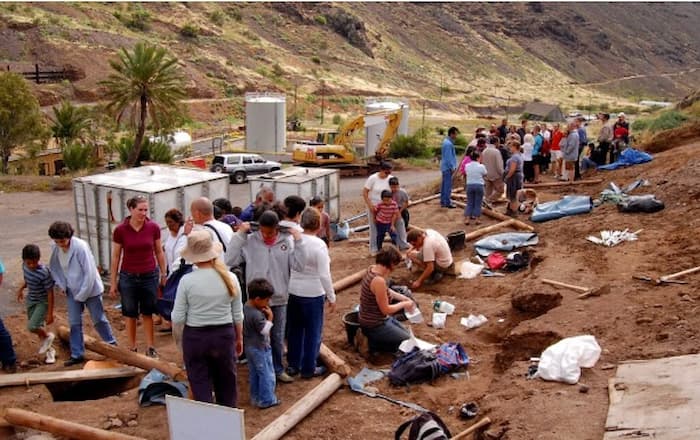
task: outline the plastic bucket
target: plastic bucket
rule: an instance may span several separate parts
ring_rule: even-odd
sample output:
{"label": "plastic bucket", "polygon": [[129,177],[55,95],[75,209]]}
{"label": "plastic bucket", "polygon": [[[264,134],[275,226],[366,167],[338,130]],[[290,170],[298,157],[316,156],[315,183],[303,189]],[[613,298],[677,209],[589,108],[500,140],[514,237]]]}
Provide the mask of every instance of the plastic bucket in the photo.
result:
{"label": "plastic bucket", "polygon": [[448,244],[451,251],[456,251],[464,249],[465,245],[465,231],[456,231],[448,234],[447,237]]}
{"label": "plastic bucket", "polygon": [[344,314],[342,319],[343,323],[344,323],[348,342],[350,345],[354,345],[354,339],[357,332],[360,327],[359,320],[359,312],[355,311]]}

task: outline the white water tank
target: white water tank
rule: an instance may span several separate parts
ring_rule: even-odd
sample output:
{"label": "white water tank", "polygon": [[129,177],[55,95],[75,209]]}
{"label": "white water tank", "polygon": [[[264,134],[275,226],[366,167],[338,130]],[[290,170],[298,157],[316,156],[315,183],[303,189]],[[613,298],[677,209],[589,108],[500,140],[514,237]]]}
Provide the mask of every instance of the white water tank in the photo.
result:
{"label": "white water tank", "polygon": [[[369,98],[366,102],[365,108],[367,113],[371,113],[379,111],[401,111],[401,122],[397,134],[408,135],[408,126],[409,106],[405,102],[398,100],[391,100],[391,98]],[[374,155],[379,142],[383,135],[386,128],[386,121],[381,123],[370,125],[366,123],[365,133],[366,135],[365,156],[370,157]]]}
{"label": "white water tank", "polygon": [[268,153],[279,153],[284,151],[286,147],[286,98],[284,94],[274,93],[246,93],[245,98],[246,127],[245,140],[246,150],[251,152]]}

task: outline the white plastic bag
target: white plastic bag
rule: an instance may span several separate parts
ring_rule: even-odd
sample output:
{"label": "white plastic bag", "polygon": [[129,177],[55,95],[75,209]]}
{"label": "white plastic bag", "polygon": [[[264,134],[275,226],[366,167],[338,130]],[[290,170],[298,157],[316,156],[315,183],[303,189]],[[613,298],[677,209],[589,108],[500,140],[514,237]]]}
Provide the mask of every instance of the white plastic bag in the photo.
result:
{"label": "white plastic bag", "polygon": [[464,261],[461,265],[459,273],[458,278],[465,279],[472,279],[476,277],[480,274],[485,265],[472,263],[468,261]]}
{"label": "white plastic bag", "polygon": [[582,335],[563,339],[555,344],[550,346],[541,354],[538,369],[538,376],[545,380],[564,382],[570,384],[576,384],[580,378],[581,372],[580,367],[589,368],[593,367],[600,357],[601,349],[594,336],[590,335]]}

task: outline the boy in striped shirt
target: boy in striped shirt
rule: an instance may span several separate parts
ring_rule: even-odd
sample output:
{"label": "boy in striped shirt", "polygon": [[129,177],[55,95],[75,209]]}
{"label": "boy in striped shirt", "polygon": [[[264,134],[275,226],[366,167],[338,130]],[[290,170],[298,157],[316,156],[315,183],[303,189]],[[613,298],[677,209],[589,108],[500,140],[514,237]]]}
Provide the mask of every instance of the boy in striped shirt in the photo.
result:
{"label": "boy in striped shirt", "polygon": [[393,244],[396,244],[397,235],[396,234],[395,223],[399,217],[399,208],[397,203],[393,199],[393,195],[391,190],[383,190],[381,193],[381,197],[382,201],[375,206],[375,222],[377,230],[377,249],[381,250],[386,232],[389,233]]}
{"label": "boy in striped shirt", "polygon": [[33,244],[28,244],[22,249],[23,269],[24,282],[17,291],[17,301],[25,299],[24,289],[27,291],[25,303],[27,311],[28,321],[27,327],[29,331],[35,334],[40,338],[41,343],[39,354],[46,354],[46,364],[55,364],[55,350],[52,345],[56,335],[45,330],[44,325],[53,323],[54,316],[53,312],[54,298],[53,291],[54,283],[48,268],[40,263],[40,248]]}

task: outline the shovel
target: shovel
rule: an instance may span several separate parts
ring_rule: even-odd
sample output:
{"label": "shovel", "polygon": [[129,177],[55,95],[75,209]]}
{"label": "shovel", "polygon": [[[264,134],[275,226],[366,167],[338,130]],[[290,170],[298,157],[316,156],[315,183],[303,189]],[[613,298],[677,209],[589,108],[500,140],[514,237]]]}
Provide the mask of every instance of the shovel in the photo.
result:
{"label": "shovel", "polygon": [[423,412],[428,412],[428,410],[416,404],[395,399],[379,393],[370,389],[365,388],[361,383],[354,378],[350,377],[352,378],[348,378],[348,383],[353,391],[363,394],[372,398],[380,398],[392,403],[412,409],[416,411]]}

